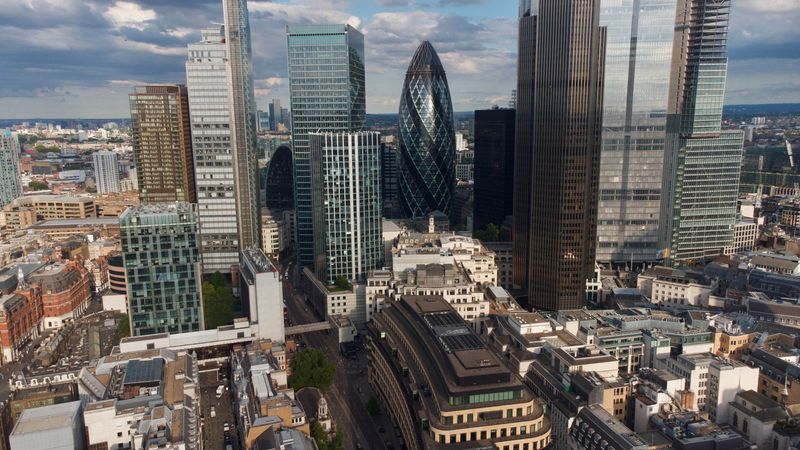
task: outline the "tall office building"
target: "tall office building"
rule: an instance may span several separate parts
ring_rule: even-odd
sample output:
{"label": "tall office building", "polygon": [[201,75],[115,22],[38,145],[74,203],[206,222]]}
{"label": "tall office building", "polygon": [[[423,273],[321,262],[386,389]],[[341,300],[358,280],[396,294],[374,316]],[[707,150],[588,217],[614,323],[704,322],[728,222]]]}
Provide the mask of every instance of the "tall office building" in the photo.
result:
{"label": "tall office building", "polygon": [[584,305],[587,279],[593,278],[596,240],[597,199],[602,119],[605,28],[599,25],[600,0],[539,0],[536,11],[528,11],[520,20],[520,67],[517,130],[524,130],[523,137],[517,141],[516,152],[525,154],[531,165],[517,168],[524,178],[514,178],[530,198],[529,211],[514,211],[515,215],[528,212],[529,227],[526,234],[515,228],[514,239],[528,238],[528,303],[535,308],[554,310],[579,308]]}
{"label": "tall office building", "polygon": [[257,108],[254,95],[252,55],[249,18],[246,0],[223,0],[225,41],[228,59],[228,77],[231,156],[234,172],[234,196],[236,203],[236,222],[238,226],[239,250],[261,245],[260,210],[260,195],[258,181],[258,150],[256,128],[256,116]]}
{"label": "tall office building", "polygon": [[269,121],[269,126],[271,131],[278,131],[278,125],[284,123],[282,112],[283,111],[280,105],[280,99],[273,99],[271,103],[268,105]]}
{"label": "tall office building", "polygon": [[100,151],[93,153],[94,172],[95,174],[96,189],[98,194],[115,193],[120,191],[120,185],[118,159],[116,153],[109,151]]}
{"label": "tall office building", "polygon": [[382,169],[381,174],[382,178],[383,216],[387,218],[394,218],[401,217],[399,201],[399,155],[396,147],[392,144],[382,144],[382,161],[381,159]]}
{"label": "tall office building", "polygon": [[603,128],[599,188],[597,261],[606,264],[651,262],[659,258],[660,251],[659,232],[663,164],[672,56],[672,46],[677,0],[624,0],[613,2],[601,2],[600,24],[607,27],[603,113]]}
{"label": "tall office building", "polygon": [[364,58],[364,37],[359,31],[348,25],[288,25],[287,31],[288,64],[294,169],[297,250],[299,263],[304,266],[313,266],[315,261],[312,209],[312,189],[309,132],[357,132],[363,129],[366,119]]}
{"label": "tall office building", "polygon": [[662,206],[662,237],[665,251],[663,256],[670,261],[681,261],[711,257],[723,253],[723,248],[731,244],[736,220],[737,200],[744,136],[742,130],[721,130],[721,123],[727,68],[727,40],[730,0],[679,0],[673,50],[672,90],[668,107],[667,144],[664,168],[664,192],[667,197]]}
{"label": "tall office building", "polygon": [[0,130],[0,208],[9,203],[16,198],[22,195],[22,190],[19,171],[19,158],[20,148],[17,135],[9,130]]}
{"label": "tall office building", "polygon": [[143,205],[130,208],[120,216],[120,236],[127,284],[128,310],[132,335],[137,336],[161,333],[179,333],[197,331],[204,329],[201,287],[201,270],[196,206],[189,203],[176,202]]}
{"label": "tall office building", "polygon": [[361,132],[353,133],[340,132],[336,133],[310,133],[313,221],[316,260],[314,266],[318,278],[332,284],[341,276],[352,281],[365,279],[368,271],[382,267],[384,253],[382,231],[381,157],[380,133],[375,132]]}
{"label": "tall office building", "polygon": [[513,208],[515,127],[516,113],[514,109],[497,109],[475,111],[474,128],[474,210],[473,217],[474,229],[483,231],[490,223],[500,227],[508,216],[512,216]]}
{"label": "tall office building", "polygon": [[274,212],[290,209],[294,208],[292,153],[288,145],[281,145],[277,149],[270,159],[269,159],[265,168],[265,204],[266,208]]}
{"label": "tall office building", "polygon": [[407,217],[412,218],[425,217],[436,210],[449,216],[455,185],[455,139],[452,102],[444,69],[434,47],[427,41],[423,41],[417,49],[406,72],[400,103],[399,112],[400,188],[401,204]]}
{"label": "tall office building", "polygon": [[177,201],[196,202],[195,181],[187,88],[182,85],[138,85],[129,97],[133,133],[133,147],[141,199],[143,203],[173,202]]}
{"label": "tall office building", "polygon": [[235,175],[231,156],[229,99],[227,67],[228,61],[224,30],[221,25],[202,30],[202,38],[200,42],[188,45],[188,58],[186,64],[186,72],[194,153],[194,165],[196,177],[198,210],[203,266],[205,273],[220,272],[224,273],[239,262],[239,246],[238,227],[236,222]]}

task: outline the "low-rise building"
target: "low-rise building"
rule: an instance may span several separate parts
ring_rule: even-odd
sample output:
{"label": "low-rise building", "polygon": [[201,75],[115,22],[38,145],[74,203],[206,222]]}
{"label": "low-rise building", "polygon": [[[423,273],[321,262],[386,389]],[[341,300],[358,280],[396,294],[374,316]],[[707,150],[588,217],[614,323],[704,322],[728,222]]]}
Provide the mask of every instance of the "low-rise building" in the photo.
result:
{"label": "low-rise building", "polygon": [[759,233],[759,224],[752,220],[743,220],[734,224],[733,235],[733,239],[731,245],[724,248],[723,253],[725,255],[731,255],[747,253],[755,249]]}
{"label": "low-rise building", "polygon": [[637,288],[655,304],[676,305],[707,306],[709,297],[717,288],[717,282],[713,280],[708,280],[702,273],[675,269],[660,266],[648,270],[638,276],[637,281]]}
{"label": "low-rise building", "polygon": [[467,320],[471,320],[488,315],[490,303],[485,297],[483,291],[473,283],[462,267],[451,264],[429,264],[417,266],[414,271],[407,272],[405,282],[397,282],[397,296],[402,297],[408,295],[440,296],[453,306],[460,316]]}
{"label": "low-rise building", "polygon": [[82,316],[90,304],[91,296],[90,276],[88,271],[79,260],[64,262],[57,262],[47,265],[32,273],[28,278],[28,284],[41,286],[43,308],[43,325],[44,329],[60,328],[66,323],[74,320]]}
{"label": "low-rise building", "polygon": [[730,414],[726,422],[738,431],[760,449],[774,449],[773,440],[773,430],[778,421],[787,419],[788,415],[785,410],[780,404],[753,390],[744,390],[735,392],[734,399],[729,403]]}
{"label": "low-rise building", "polygon": [[785,275],[800,275],[800,257],[793,255],[782,255],[770,253],[756,253],[751,256],[749,260],[749,265],[758,269],[769,272]]}
{"label": "low-rise building", "polygon": [[0,344],[2,348],[2,364],[17,360],[26,344],[39,336],[39,325],[43,316],[43,309],[41,288],[37,286],[30,287],[24,286],[19,286],[14,293],[0,295]]}
{"label": "low-rise building", "polygon": [[79,400],[50,406],[44,406],[24,410],[15,425],[9,437],[10,450],[72,450],[85,448],[83,431],[82,404]]}
{"label": "low-rise building", "polygon": [[551,442],[550,423],[541,401],[489,348],[447,301],[440,297],[407,295],[384,308],[368,326],[369,381],[399,427],[405,447],[412,450],[425,449],[457,448],[542,449]]}
{"label": "low-rise building", "polygon": [[604,450],[608,449],[645,450],[649,449],[648,444],[617,418],[613,416],[600,405],[596,404],[589,404],[579,412],[569,432],[569,448],[575,450]]}
{"label": "low-rise building", "polygon": [[736,360],[725,360],[717,357],[709,366],[708,383],[707,408],[710,420],[716,423],[727,423],[730,410],[729,406],[738,392],[758,389],[759,370]]}
{"label": "low-rise building", "polygon": [[20,197],[5,205],[0,213],[4,217],[5,225],[15,229],[28,227],[41,220],[72,219],[83,219],[97,217],[93,199],[88,197],[76,197],[57,195],[34,195]]}
{"label": "low-rise building", "polygon": [[332,316],[338,315],[346,317],[361,330],[367,321],[366,288],[364,284],[351,284],[344,286],[329,285],[318,279],[311,269],[303,268],[303,290],[312,307],[327,320]]}

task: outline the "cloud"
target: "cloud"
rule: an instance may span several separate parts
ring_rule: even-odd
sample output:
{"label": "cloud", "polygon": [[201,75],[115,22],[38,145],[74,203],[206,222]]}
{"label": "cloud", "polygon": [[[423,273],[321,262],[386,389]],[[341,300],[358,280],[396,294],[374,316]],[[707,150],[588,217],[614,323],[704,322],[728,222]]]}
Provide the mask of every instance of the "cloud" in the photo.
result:
{"label": "cloud", "polygon": [[116,1],[113,5],[106,10],[103,14],[114,26],[118,28],[127,27],[142,30],[147,26],[146,23],[157,18],[156,12],[151,9],[144,9],[138,4],[126,1]]}

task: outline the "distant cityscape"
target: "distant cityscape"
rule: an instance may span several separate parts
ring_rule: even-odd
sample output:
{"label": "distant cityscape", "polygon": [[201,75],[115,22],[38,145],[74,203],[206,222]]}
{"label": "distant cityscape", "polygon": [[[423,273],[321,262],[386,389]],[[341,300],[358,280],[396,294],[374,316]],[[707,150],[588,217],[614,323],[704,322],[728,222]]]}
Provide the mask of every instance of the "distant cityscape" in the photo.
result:
{"label": "distant cityscape", "polygon": [[[474,111],[455,111],[448,69],[457,64],[434,39],[406,44],[396,114],[368,114],[367,82],[379,69],[366,55],[377,32],[354,21],[288,20],[282,46],[253,39],[250,17],[265,10],[246,0],[221,0],[218,20],[185,32],[195,37],[180,56],[186,79],[178,83],[132,83],[126,98],[130,115],[119,119],[0,119],[0,450],[204,450],[450,449],[455,450],[800,450],[800,104],[724,105],[729,64],[730,0],[520,0],[515,22],[515,88]],[[288,96],[260,104],[254,59],[273,52],[286,61]]]}

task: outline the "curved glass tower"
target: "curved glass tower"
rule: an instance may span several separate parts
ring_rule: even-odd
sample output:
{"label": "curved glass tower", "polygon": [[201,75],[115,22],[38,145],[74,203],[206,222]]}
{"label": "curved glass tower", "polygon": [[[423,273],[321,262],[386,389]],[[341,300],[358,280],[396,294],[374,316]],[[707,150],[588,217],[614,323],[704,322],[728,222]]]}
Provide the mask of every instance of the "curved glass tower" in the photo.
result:
{"label": "curved glass tower", "polygon": [[399,108],[400,152],[400,194],[402,206],[407,217],[423,217],[434,211],[439,211],[449,215],[455,180],[455,141],[452,102],[444,69],[438,56],[430,42],[424,41],[418,48],[407,70]]}

